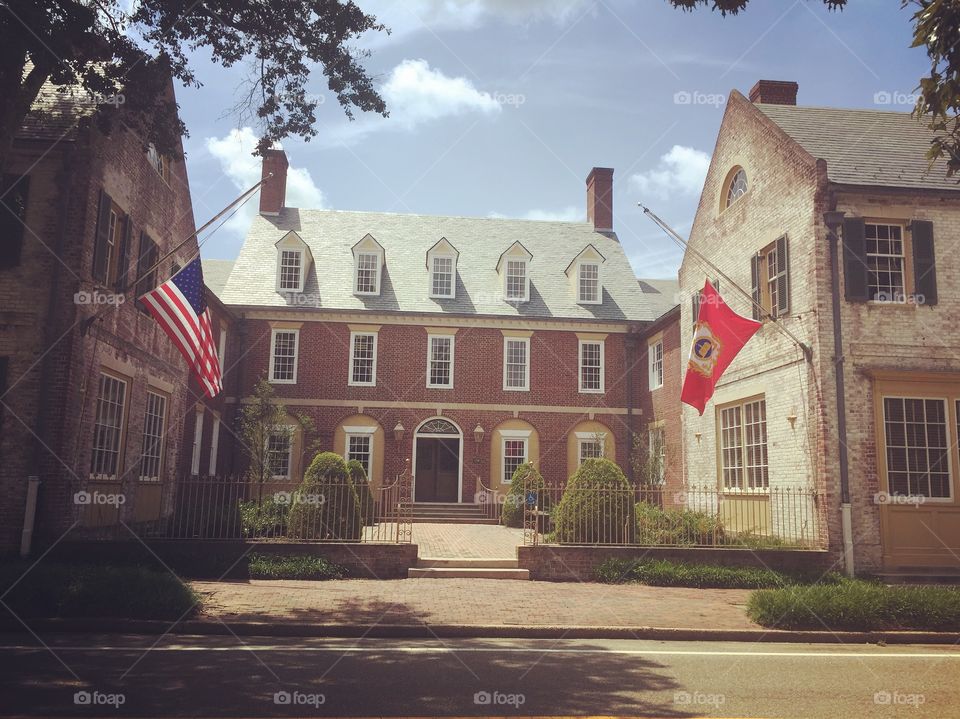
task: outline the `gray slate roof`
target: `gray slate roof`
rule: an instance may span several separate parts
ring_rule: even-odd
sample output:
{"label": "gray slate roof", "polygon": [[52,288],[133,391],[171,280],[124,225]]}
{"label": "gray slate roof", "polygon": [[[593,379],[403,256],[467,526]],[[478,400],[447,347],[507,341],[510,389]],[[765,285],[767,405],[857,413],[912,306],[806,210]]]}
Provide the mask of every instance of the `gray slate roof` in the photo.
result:
{"label": "gray slate roof", "polygon": [[16,134],[17,138],[39,140],[72,140],[77,126],[81,119],[94,113],[96,106],[85,91],[78,86],[56,86],[48,80],[42,86],[28,113]]}
{"label": "gray slate roof", "polygon": [[656,313],[657,317],[661,317],[679,304],[679,282],[675,279],[637,279],[638,283],[651,309]]}
{"label": "gray slate roof", "polygon": [[[651,321],[658,316],[641,291],[628,260],[618,240],[596,232],[589,223],[435,216],[284,208],[279,217],[256,216],[220,298],[229,305],[339,309],[425,313],[473,314],[513,317]],[[276,242],[292,230],[296,231],[310,248],[315,262],[307,277],[302,297],[286,297],[276,291]],[[596,305],[577,305],[564,269],[591,242],[607,261],[602,265],[603,303]],[[513,305],[505,301],[496,267],[500,254],[518,240],[534,255],[530,265],[530,301]],[[386,250],[380,296],[360,297],[353,294],[354,259],[350,248],[369,232]],[[455,299],[431,299],[428,295],[427,250],[444,236],[459,252]]]}
{"label": "gray slate roof", "polygon": [[946,177],[944,162],[938,162],[931,169],[925,156],[932,134],[923,121],[919,121],[907,113],[870,110],[806,107],[770,104],[756,104],[757,108],[772,120],[814,157],[826,160],[828,177],[833,182],[847,184],[960,191],[957,181]]}
{"label": "gray slate roof", "polygon": [[227,281],[234,264],[234,260],[210,259],[202,259],[201,261],[204,283],[216,296],[221,297]]}

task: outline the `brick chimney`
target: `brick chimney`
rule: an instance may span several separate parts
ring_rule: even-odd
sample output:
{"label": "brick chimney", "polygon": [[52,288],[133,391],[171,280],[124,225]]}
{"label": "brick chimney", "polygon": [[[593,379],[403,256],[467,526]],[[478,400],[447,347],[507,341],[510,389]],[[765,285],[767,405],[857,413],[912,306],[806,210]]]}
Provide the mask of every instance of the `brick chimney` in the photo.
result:
{"label": "brick chimney", "polygon": [[259,210],[261,215],[276,216],[285,205],[285,194],[288,164],[287,156],[283,150],[269,149],[264,154],[262,164],[262,179],[267,181],[260,187],[260,201]]}
{"label": "brick chimney", "polygon": [[594,227],[597,231],[604,231],[608,232],[613,230],[613,176],[614,170],[611,168],[593,167],[586,180],[587,192],[587,213],[588,221],[593,223]]}
{"label": "brick chimney", "polygon": [[790,81],[759,80],[750,91],[749,96],[750,102],[764,104],[797,105],[798,83]]}

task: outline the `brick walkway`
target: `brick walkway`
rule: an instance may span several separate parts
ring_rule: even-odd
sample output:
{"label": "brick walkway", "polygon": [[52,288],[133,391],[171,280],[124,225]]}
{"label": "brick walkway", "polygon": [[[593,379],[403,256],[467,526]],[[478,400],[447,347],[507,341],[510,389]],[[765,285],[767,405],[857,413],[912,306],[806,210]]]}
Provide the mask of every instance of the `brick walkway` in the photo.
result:
{"label": "brick walkway", "polygon": [[490,525],[415,523],[412,526],[412,541],[419,545],[418,557],[473,558],[517,559],[516,546],[522,543],[523,530],[501,526]]}
{"label": "brick walkway", "polygon": [[352,580],[317,582],[291,580],[235,582],[191,582],[195,589],[203,595],[206,617],[232,621],[367,624],[489,624],[563,626],[672,627],[724,629],[747,629],[758,628],[746,617],[744,607],[750,590],[730,590],[645,587],[638,585],[617,585],[535,582],[483,579],[407,579],[390,581]]}

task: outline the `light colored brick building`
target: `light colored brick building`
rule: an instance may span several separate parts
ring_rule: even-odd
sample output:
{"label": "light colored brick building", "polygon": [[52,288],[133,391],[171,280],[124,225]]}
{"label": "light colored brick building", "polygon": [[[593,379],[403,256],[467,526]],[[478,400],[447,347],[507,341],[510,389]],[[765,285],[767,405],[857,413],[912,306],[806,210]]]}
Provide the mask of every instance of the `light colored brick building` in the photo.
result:
{"label": "light colored brick building", "polygon": [[[797,84],[760,81],[747,98],[734,90],[728,102],[679,277],[682,295],[693,297],[707,278],[718,281],[725,300],[740,314],[751,315],[751,301],[725,284],[724,276],[745,289],[778,319],[768,320],[728,369],[701,418],[691,407],[683,406],[683,439],[687,484],[722,488],[731,502],[765,502],[775,488],[812,488],[820,495],[810,511],[823,515],[829,547],[840,561],[846,548],[857,571],[960,566],[960,506],[957,502],[959,462],[957,436],[960,405],[960,345],[955,338],[959,261],[953,245],[960,222],[960,189],[939,165],[929,170],[924,156],[930,133],[906,113],[796,107]],[[770,503],[768,521],[777,534],[788,539],[802,529]],[[693,318],[689,302],[682,304],[681,337],[691,338]],[[795,334],[806,350],[777,329],[775,323]],[[723,277],[693,253],[705,255]],[[838,370],[846,390],[838,394]]]}

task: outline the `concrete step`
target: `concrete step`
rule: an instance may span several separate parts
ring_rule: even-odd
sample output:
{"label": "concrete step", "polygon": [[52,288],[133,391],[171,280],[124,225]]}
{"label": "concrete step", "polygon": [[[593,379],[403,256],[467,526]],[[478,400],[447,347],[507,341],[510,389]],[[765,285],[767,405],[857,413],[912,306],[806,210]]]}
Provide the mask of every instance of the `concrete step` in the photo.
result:
{"label": "concrete step", "polygon": [[492,519],[481,517],[466,517],[456,516],[452,517],[434,516],[412,516],[412,523],[456,524],[499,525],[498,519]]}
{"label": "concrete step", "polygon": [[408,569],[408,578],[429,578],[440,579],[463,578],[506,579],[519,580],[529,580],[529,571],[525,569],[510,568],[460,567],[413,567]]}
{"label": "concrete step", "polygon": [[518,567],[518,560],[506,558],[457,558],[435,557],[420,557],[417,563],[417,568],[478,568],[501,569],[514,569]]}

